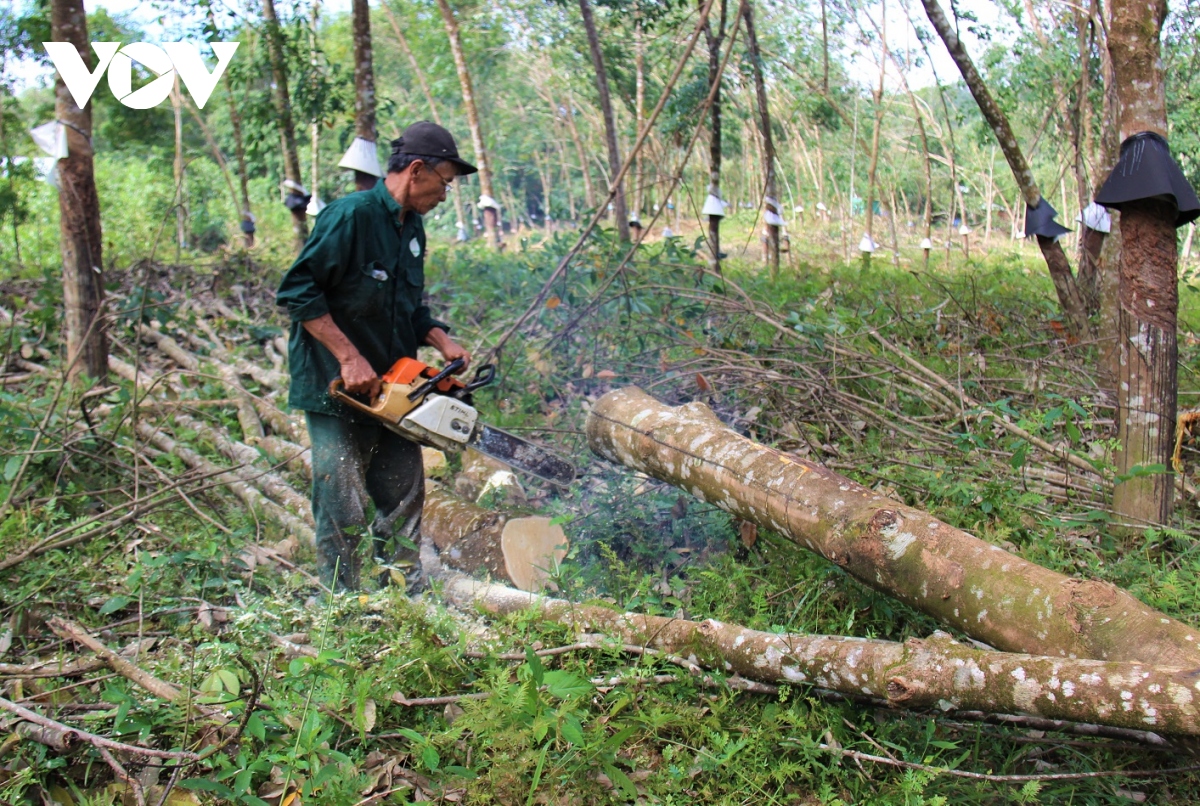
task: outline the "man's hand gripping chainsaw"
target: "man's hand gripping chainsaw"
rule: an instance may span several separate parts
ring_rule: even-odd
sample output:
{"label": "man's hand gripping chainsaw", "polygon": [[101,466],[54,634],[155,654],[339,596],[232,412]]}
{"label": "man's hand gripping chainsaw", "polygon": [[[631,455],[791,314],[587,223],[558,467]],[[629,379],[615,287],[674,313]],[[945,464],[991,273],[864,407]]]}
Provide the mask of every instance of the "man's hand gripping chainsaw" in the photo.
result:
{"label": "man's hand gripping chainsaw", "polygon": [[346,392],[341,378],[334,378],[328,391],[332,398],[381,421],[386,427],[417,443],[443,450],[455,450],[469,447],[522,471],[559,485],[568,485],[575,477],[575,469],[570,463],[553,453],[508,433],[479,422],[477,410],[471,405],[471,393],[495,380],[495,366],[488,364],[480,367],[469,384],[452,377],[465,364],[460,358],[439,371],[414,359],[401,357],[383,377],[381,392],[373,401],[365,402]]}

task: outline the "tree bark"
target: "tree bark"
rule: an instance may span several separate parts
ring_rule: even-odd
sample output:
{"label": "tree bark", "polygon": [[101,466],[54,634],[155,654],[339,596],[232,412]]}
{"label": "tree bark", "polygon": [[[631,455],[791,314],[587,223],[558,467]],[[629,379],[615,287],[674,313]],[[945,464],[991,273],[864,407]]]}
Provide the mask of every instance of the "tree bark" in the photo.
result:
{"label": "tree bark", "polygon": [[[757,39],[754,18],[754,2],[743,4],[747,46],[752,65],[758,111],[758,126],[761,139],[764,179],[765,211],[779,215],[779,208],[776,172],[776,158],[771,127],[770,114],[763,73],[763,65]],[[772,277],[777,276],[779,268],[779,253],[780,229],[778,225],[767,223],[766,260]]]}
{"label": "tree bark", "polygon": [[[373,71],[372,43],[370,24],[370,11],[367,0],[352,0],[352,22],[354,46],[355,98],[355,131],[357,136],[372,143],[377,143],[376,108],[376,95]],[[359,171],[355,171],[355,181],[357,190],[368,190],[374,187],[379,178]]]}
{"label": "tree bark", "polygon": [[[640,13],[635,7],[634,47],[635,51],[635,133],[641,133],[645,123],[645,34]],[[639,151],[635,160],[633,187],[634,194],[633,217],[640,222],[643,209],[643,204],[645,180],[643,162],[645,152]]]}
{"label": "tree bark", "polygon": [[[274,97],[282,141],[285,178],[303,186],[295,135],[288,82],[288,73],[283,50],[282,33],[273,0],[263,0],[262,6],[266,32],[266,41],[274,85]],[[307,213],[305,209],[291,210],[293,220],[294,246],[297,252],[302,248],[308,236]]]}
{"label": "tree bark", "polygon": [[[489,157],[475,100],[475,95],[461,40],[460,30],[448,0],[437,0],[438,5],[448,37],[458,77],[473,144],[474,156],[478,169],[481,194],[496,199]],[[500,245],[501,235],[497,209],[489,207],[483,209],[485,236],[493,246]]]}
{"label": "tree bark", "polygon": [[230,197],[235,213],[239,210],[240,203],[229,168],[228,164],[201,112],[190,98],[182,97],[187,109],[200,129],[212,154],[214,159],[221,171],[231,196]]}
{"label": "tree bark", "polygon": [[[1114,486],[1113,508],[1118,515],[1138,526],[1170,523],[1175,482],[1171,469],[1177,401],[1177,247],[1174,204],[1155,199],[1123,206],[1120,217],[1122,247],[1119,268],[1117,411],[1119,450],[1117,457],[1118,477],[1128,477],[1140,468],[1162,465],[1162,471],[1127,479]],[[1167,137],[1164,71],[1161,58],[1160,31],[1167,12],[1166,0],[1133,3],[1128,0],[1114,0],[1108,42],[1114,73],[1121,141],[1145,130]]]}
{"label": "tree bark", "polygon": [[[994,133],[1028,207],[1035,208],[1041,203],[1043,197],[1004,112],[995,101],[954,29],[945,16],[937,0],[922,0],[928,18],[945,44],[984,116]],[[1069,330],[1074,337],[1078,338],[1088,333],[1089,327],[1086,305],[1068,259],[1059,243],[1055,239],[1037,236],[1037,241],[1052,279]]]}
{"label": "tree bark", "polygon": [[246,163],[244,143],[241,128],[241,120],[233,94],[231,81],[226,73],[225,82],[229,104],[230,120],[234,138],[241,198],[242,201],[240,215],[244,246],[249,248],[254,246],[254,219],[251,208],[248,189],[248,176]]}
{"label": "tree bark", "polygon": [[585,205],[588,209],[594,210],[597,204],[586,151],[575,119],[577,109],[572,94],[568,88],[567,95],[567,109],[566,120],[578,157],[584,185]]}
{"label": "tree bark", "polygon": [[707,407],[696,403],[674,409],[663,405],[634,387],[609,393],[594,404],[586,425],[589,444],[597,454],[674,484],[746,521],[779,533],[834,562],[863,583],[883,591],[998,649],[1032,654],[1152,663],[1183,668],[1200,668],[1199,631],[1147,607],[1123,591],[1105,583],[1072,579],[1041,567],[874,492],[816,464],[755,443],[726,428]]}
{"label": "tree bark", "polygon": [[[1119,365],[1118,347],[1119,305],[1118,291],[1121,242],[1118,211],[1112,210],[1110,232],[1102,239],[1097,266],[1099,304],[1098,343],[1100,355],[1097,364],[1101,383],[1115,394]],[[1090,6],[1094,30],[1099,41],[1100,73],[1103,85],[1099,145],[1095,155],[1094,174],[1096,188],[1102,186],[1118,158],[1120,145],[1115,72],[1108,44],[1108,32],[1111,27],[1112,4],[1104,4],[1102,13],[1097,0],[1091,0]]]}
{"label": "tree bark", "polygon": [[[874,205],[877,182],[877,171],[884,106],[884,83],[888,53],[886,34],[886,0],[881,5],[880,41],[882,50],[880,64],[878,88],[873,94],[874,108],[874,122],[868,174],[868,187],[866,197],[866,235],[874,242],[873,234]],[[864,261],[870,263],[870,253],[864,253]]]}
{"label": "tree bark", "polygon": [[[587,35],[594,71],[600,106],[604,122],[610,177],[615,178],[619,175],[622,163],[620,156],[612,101],[598,35],[589,0],[579,0],[580,9]],[[619,240],[623,243],[630,242],[630,232],[627,208],[623,181],[610,188]]]}
{"label": "tree bark", "polygon": [[479,607],[498,616],[531,612],[584,633],[600,633],[623,642],[690,659],[697,665],[720,670],[726,675],[777,684],[808,684],[855,697],[878,697],[897,707],[1014,713],[1164,733],[1200,734],[1200,712],[1194,702],[1200,689],[1192,670],[1133,663],[1012,654],[965,647],[943,632],[901,643],[848,637],[763,632],[710,619],[700,622],[627,612],[540,596],[451,574],[443,587],[444,595],[457,605]]}
{"label": "tree bark", "polygon": [[[92,140],[92,116],[90,108],[79,108],[60,76],[55,83],[55,117],[66,126],[69,155],[58,162],[61,251],[63,263],[64,325],[69,376],[86,373],[101,384],[107,380],[108,339],[106,322],[101,315],[104,303],[101,221],[98,196],[94,176],[94,154]],[[89,70],[93,69],[93,58],[88,38],[86,15],[82,0],[54,0],[51,4],[51,39],[55,41],[73,43]]]}
{"label": "tree bark", "polygon": [[[722,165],[722,135],[720,77],[720,63],[721,49],[725,35],[727,12],[727,0],[720,0],[720,16],[717,31],[713,34],[711,22],[706,23],[705,31],[708,50],[708,75],[710,88],[715,86],[710,111],[710,138],[709,159],[710,177],[709,194],[721,199],[720,185]],[[709,215],[707,225],[709,246],[711,253],[711,265],[715,272],[721,272],[720,227],[723,215]]]}
{"label": "tree bark", "polygon": [[181,252],[186,246],[186,197],[184,185],[183,135],[182,122],[183,105],[178,73],[176,73],[171,98],[174,121],[174,164],[176,235],[176,265],[181,264]]}

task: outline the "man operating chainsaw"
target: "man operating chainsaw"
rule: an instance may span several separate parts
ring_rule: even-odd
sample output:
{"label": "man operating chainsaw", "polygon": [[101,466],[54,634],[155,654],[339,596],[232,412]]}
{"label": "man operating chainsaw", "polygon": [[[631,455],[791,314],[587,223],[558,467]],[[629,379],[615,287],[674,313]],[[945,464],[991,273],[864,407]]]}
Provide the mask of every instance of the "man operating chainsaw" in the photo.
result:
{"label": "man operating chainsaw", "polygon": [[403,572],[410,589],[421,580],[417,544],[424,492],[421,447],[328,396],[331,381],[340,376],[347,391],[371,398],[380,392],[382,374],[400,357],[416,358],[419,345],[433,346],[448,361],[463,359],[465,369],[471,355],[448,336],[450,327],[435,319],[422,300],[426,243],[422,217],[444,200],[453,178],[478,171],[460,157],[450,132],[428,121],[409,126],[393,143],[386,178],[371,190],[353,193],[330,203],[318,216],[311,236],[277,291],[277,304],[285,308],[292,322],[289,345],[290,406],[305,411],[312,449],[312,506],[316,529],[318,574],[324,583],[335,589],[357,589],[360,583],[360,537],[367,531],[368,501],[374,504],[375,516],[370,528],[376,557]]}

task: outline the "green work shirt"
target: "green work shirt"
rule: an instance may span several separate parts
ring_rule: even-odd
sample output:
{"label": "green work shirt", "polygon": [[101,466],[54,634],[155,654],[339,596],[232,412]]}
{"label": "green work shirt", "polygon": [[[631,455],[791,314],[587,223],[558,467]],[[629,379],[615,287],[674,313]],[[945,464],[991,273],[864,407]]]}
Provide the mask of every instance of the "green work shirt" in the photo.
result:
{"label": "green work shirt", "polygon": [[401,206],[392,198],[381,179],[372,190],[352,193],[327,205],[317,218],[310,238],[282,280],[276,296],[277,305],[285,308],[292,322],[289,345],[290,390],[288,403],[295,408],[357,420],[348,409],[328,397],[328,384],[341,373],[339,362],[301,324],[328,314],[380,376],[402,357],[414,357],[433,326],[449,331],[448,326],[434,319],[422,301],[426,242],[421,216],[410,212],[400,222]]}

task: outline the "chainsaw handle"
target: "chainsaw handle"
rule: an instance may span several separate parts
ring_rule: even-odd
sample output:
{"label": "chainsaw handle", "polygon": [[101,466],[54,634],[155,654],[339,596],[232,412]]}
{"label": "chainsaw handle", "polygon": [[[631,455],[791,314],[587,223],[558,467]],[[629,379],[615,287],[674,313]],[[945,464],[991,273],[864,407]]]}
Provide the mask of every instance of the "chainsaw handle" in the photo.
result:
{"label": "chainsaw handle", "polygon": [[345,391],[345,385],[342,378],[338,376],[331,381],[328,390],[330,397],[337,401],[348,405],[363,412],[370,414],[374,414],[375,410],[373,406],[364,403]]}
{"label": "chainsaw handle", "polygon": [[425,396],[436,388],[437,384],[464,368],[466,362],[463,358],[459,358],[452,361],[438,373],[424,383],[419,387],[408,394],[409,401],[415,401]]}
{"label": "chainsaw handle", "polygon": [[470,393],[477,389],[492,383],[495,379],[496,370],[494,364],[486,364],[479,367],[476,372],[473,380],[465,386],[464,393]]}

